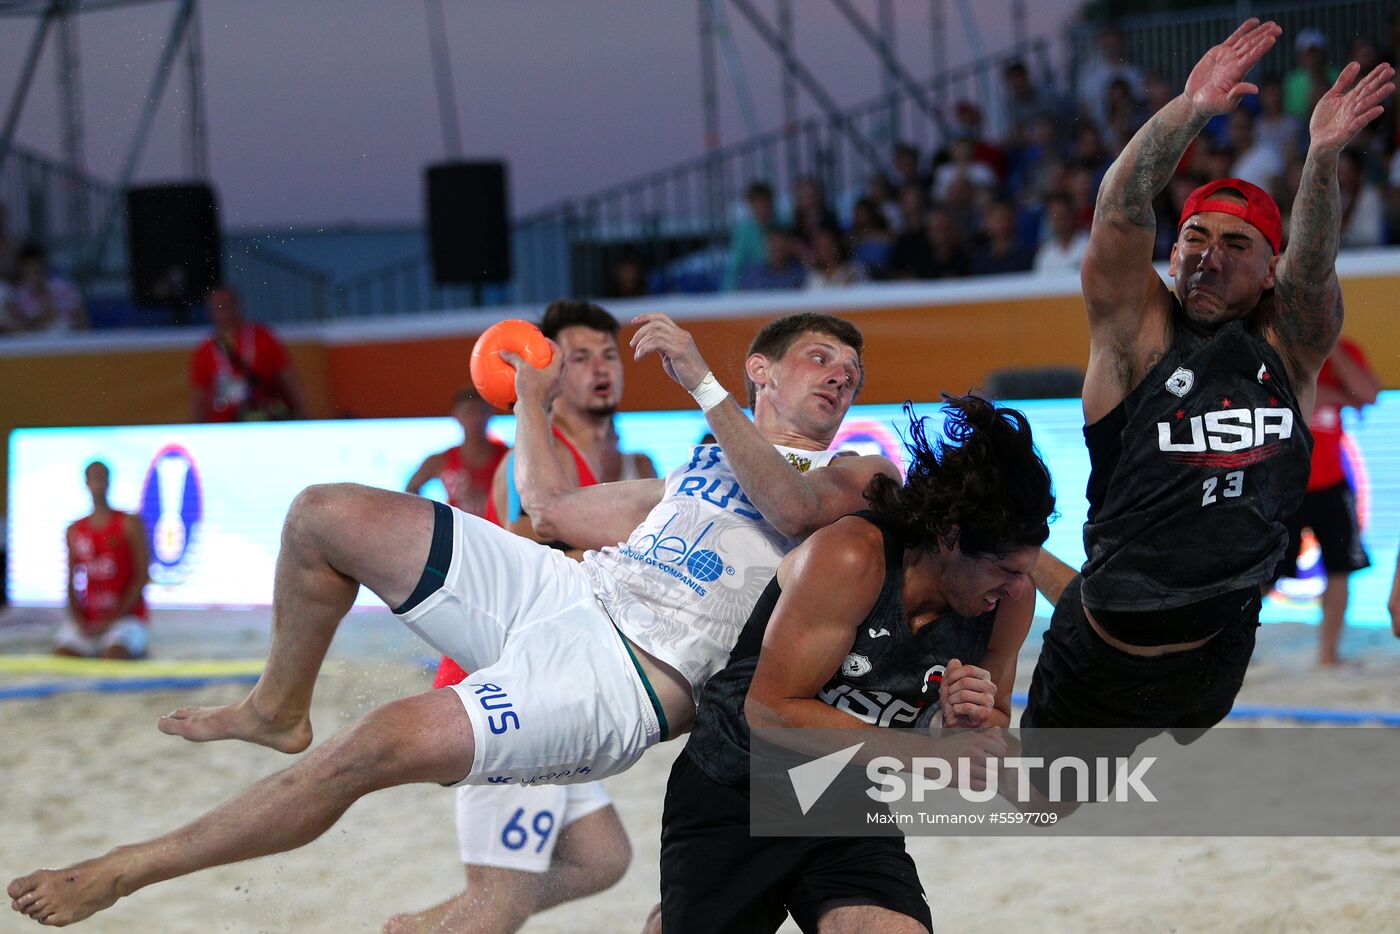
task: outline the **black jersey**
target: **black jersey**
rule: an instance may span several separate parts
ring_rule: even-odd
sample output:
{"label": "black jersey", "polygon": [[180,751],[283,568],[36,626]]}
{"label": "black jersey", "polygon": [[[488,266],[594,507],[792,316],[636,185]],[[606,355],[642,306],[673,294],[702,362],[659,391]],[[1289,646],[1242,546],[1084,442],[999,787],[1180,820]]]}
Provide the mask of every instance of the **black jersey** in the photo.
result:
{"label": "black jersey", "polygon": [[[927,725],[938,708],[939,688],[947,662],[954,657],[973,664],[984,656],[995,619],[995,609],[972,619],[948,612],[914,632],[909,628],[902,601],[904,544],[880,513],[866,511],[854,514],[878,527],[883,532],[886,570],[883,585],[868,616],[858,625],[852,647],[838,670],[819,693],[817,698],[867,723],[884,727]],[[693,732],[685,751],[712,780],[727,785],[747,784],[751,735],[743,710],[767,626],[782,589],[775,577],[761,596],[740,635],[726,667],[709,680],[702,691]]]}
{"label": "black jersey", "polygon": [[1269,581],[1288,540],[1286,520],[1299,505],[1309,476],[1312,439],[1281,357],[1244,319],[1227,323],[1211,337],[1193,332],[1178,304],[1174,314],[1175,339],[1162,359],[1112,412],[1084,430],[1091,461],[1082,591],[1085,606],[1110,611],[1149,611],[1176,608]]}

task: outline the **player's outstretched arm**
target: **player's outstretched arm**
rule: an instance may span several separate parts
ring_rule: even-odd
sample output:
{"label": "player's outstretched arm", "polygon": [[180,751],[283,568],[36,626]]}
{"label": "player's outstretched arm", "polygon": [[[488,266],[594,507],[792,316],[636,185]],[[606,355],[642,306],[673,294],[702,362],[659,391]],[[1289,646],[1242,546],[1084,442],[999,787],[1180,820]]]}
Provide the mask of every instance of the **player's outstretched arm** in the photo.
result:
{"label": "player's outstretched arm", "polygon": [[1381,102],[1394,91],[1394,68],[1384,62],[1358,81],[1360,65],[1354,62],[1345,67],[1332,87],[1319,100],[1309,121],[1310,142],[1290,220],[1289,245],[1277,267],[1275,286],[1275,315],[1271,326],[1294,376],[1311,384],[1334,345],[1341,330],[1343,314],[1341,294],[1335,268],[1340,236],[1341,209],[1337,172],[1338,155],[1357,133],[1384,112]]}
{"label": "player's outstretched arm", "polygon": [[[705,412],[707,420],[746,496],[773,527],[789,537],[804,537],[851,512],[864,508],[863,490],[876,473],[885,473],[898,481],[902,477],[889,459],[878,456],[842,458],[823,469],[804,473],[795,470],[753,423],[732,396]],[[663,314],[644,314],[632,320],[641,326],[630,342],[637,360],[653,352],[660,356],[667,373],[688,392],[693,391],[710,371],[690,335]]]}
{"label": "player's outstretched arm", "polygon": [[1053,605],[1057,605],[1061,595],[1068,584],[1078,572],[1043,547],[1032,573],[1035,588]]}
{"label": "player's outstretched arm", "polygon": [[1144,314],[1165,315],[1170,308],[1168,292],[1151,266],[1156,227],[1151,201],[1164,189],[1185,151],[1211,117],[1232,111],[1244,95],[1257,92],[1257,87],[1243,81],[1249,71],[1273,45],[1281,31],[1277,24],[1250,18],[1227,39],[1204,54],[1189,75],[1183,93],[1163,107],[1138,130],[1105,175],[1099,191],[1081,276],[1092,336],[1131,342],[1142,326]]}

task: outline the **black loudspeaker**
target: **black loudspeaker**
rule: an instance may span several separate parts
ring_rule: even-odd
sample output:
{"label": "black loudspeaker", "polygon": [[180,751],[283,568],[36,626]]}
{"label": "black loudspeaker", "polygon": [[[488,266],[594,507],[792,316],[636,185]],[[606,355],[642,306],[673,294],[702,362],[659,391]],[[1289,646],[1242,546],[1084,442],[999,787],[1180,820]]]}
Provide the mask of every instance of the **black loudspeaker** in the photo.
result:
{"label": "black loudspeaker", "polygon": [[129,265],[133,295],[138,306],[190,306],[202,302],[211,290],[222,283],[222,242],[215,194],[209,186],[201,184],[175,184],[130,188],[126,199]]}
{"label": "black loudspeaker", "polygon": [[428,223],[434,278],[439,285],[497,283],[508,281],[512,276],[510,223],[507,196],[507,176],[505,163],[497,161],[443,163],[428,167],[426,177]]}

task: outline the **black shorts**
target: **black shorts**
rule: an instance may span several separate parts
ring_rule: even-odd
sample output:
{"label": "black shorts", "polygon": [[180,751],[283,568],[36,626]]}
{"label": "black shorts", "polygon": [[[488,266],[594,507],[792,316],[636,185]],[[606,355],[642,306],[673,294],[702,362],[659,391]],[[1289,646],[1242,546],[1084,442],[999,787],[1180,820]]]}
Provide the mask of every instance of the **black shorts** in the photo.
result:
{"label": "black shorts", "polygon": [[915,865],[905,850],[903,837],[753,837],[750,833],[750,806],[747,788],[714,783],[684,751],[675,762],[667,786],[663,817],[661,860],[662,917],[665,934],[768,934],[777,930],[790,913],[804,932],[817,932],[820,915],[834,907],[874,905],[907,915],[932,930],[931,917]]}
{"label": "black shorts", "polygon": [[1122,730],[1124,756],[1146,739],[1166,731],[1180,742],[1191,742],[1227,715],[1241,686],[1254,646],[1261,600],[1253,598],[1237,619],[1221,619],[1221,632],[1198,649],[1151,657],[1131,655],[1106,643],[1088,623],[1081,600],[1081,579],[1078,575],[1066,587],[1054,611],[1033,675],[1027,705],[1020,722],[1022,728],[1100,728]]}
{"label": "black shorts", "polygon": [[1334,485],[1306,493],[1299,510],[1288,520],[1289,544],[1275,577],[1292,577],[1297,575],[1297,560],[1301,548],[1303,528],[1311,528],[1318,542],[1324,569],[1331,574],[1347,574],[1371,566],[1362,543],[1354,491],[1346,481]]}

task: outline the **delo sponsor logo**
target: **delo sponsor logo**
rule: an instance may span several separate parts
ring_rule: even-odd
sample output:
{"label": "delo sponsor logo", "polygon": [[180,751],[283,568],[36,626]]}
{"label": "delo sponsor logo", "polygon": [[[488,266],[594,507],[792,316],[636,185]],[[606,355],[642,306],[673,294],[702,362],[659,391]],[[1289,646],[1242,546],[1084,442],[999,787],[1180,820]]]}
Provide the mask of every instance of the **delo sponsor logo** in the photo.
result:
{"label": "delo sponsor logo", "polygon": [[622,547],[620,553],[654,567],[678,579],[701,597],[708,592],[704,585],[734,572],[714,550],[699,547],[716,523],[707,523],[692,539],[669,531],[680,513],[676,513],[656,532],[642,536]]}

